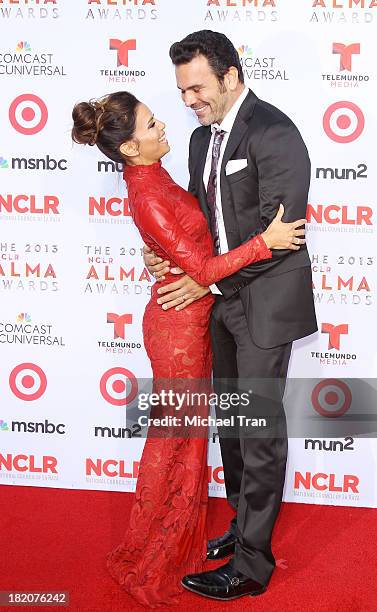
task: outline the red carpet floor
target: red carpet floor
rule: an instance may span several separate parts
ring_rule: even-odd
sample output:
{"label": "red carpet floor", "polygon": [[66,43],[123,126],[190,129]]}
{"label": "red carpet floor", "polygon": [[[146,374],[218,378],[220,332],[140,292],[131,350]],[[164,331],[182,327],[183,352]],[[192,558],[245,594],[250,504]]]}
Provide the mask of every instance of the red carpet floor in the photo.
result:
{"label": "red carpet floor", "polygon": [[[146,611],[123,592],[106,572],[104,559],[107,552],[119,542],[127,522],[132,496],[126,493],[63,490],[44,488],[0,486],[1,539],[0,544],[0,591],[17,590],[65,590],[70,592],[70,610],[90,612]],[[294,504],[283,504],[274,535],[274,550],[278,565],[267,592],[263,595],[255,598],[246,597],[227,603],[204,599],[189,593],[182,595],[180,606],[158,608],[173,612],[211,610],[252,610],[256,612],[361,612],[377,610],[377,569],[376,554],[377,532],[377,510]],[[209,520],[210,537],[224,532],[231,513],[225,501],[212,499],[210,503]],[[61,609],[42,606],[31,609],[43,611]],[[15,611],[16,607],[0,607],[0,612],[4,610]]]}

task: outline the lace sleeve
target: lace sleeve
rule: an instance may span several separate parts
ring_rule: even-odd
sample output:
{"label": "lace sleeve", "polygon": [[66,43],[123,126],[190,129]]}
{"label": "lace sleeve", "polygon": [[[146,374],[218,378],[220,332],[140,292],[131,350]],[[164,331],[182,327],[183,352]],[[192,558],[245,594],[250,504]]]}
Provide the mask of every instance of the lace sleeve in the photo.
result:
{"label": "lace sleeve", "polygon": [[150,197],[144,199],[139,206],[134,218],[136,225],[166,252],[173,262],[197,282],[204,286],[208,286],[236,272],[251,263],[272,257],[272,253],[260,235],[223,255],[215,256],[210,256],[204,252],[203,248],[188,235],[179,223],[172,209],[167,202]]}

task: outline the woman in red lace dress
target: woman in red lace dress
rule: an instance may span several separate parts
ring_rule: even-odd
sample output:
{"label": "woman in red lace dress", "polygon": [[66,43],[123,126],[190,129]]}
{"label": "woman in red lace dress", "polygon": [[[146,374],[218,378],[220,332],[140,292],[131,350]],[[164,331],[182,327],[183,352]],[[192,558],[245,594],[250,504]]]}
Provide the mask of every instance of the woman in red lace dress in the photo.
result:
{"label": "woman in red lace dress", "polygon": [[[272,257],[271,248],[299,248],[293,244],[304,231],[295,229],[306,222],[281,223],[282,210],[264,233],[224,255],[213,256],[213,242],[204,216],[195,197],[176,184],[162,166],[160,159],[170,150],[164,132],[165,125],[154,118],[152,112],[129,93],[120,91],[95,102],[77,104],[73,111],[74,126],[71,134],[75,142],[97,146],[109,159],[124,164],[124,178],[127,183],[130,211],[144,241],[164,260],[168,259],[205,287],[254,262]],[[184,575],[201,571],[206,557],[206,521],[208,478],[207,463],[207,436],[157,437],[149,430],[140,465],[135,498],[127,530],[122,543],[108,555],[107,566],[114,579],[141,604],[152,607],[176,603],[182,588],[180,582]],[[173,309],[165,311],[157,303],[156,285],[152,287],[152,298],[146,307],[143,323],[144,342],[152,367],[154,379],[211,380],[211,352],[209,330],[209,320],[213,299],[210,293],[181,311]],[[174,276],[168,273],[164,282],[169,284]]]}

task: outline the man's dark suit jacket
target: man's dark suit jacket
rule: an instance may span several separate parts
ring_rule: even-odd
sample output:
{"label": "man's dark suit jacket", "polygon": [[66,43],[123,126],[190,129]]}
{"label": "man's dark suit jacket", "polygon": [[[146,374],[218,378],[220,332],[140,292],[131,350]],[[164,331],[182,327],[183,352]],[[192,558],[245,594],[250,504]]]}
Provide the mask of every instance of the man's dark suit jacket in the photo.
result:
{"label": "man's dark suit jacket", "polygon": [[[228,245],[232,249],[264,230],[275,216],[281,202],[285,208],[284,221],[292,221],[305,217],[310,179],[310,162],[306,147],[298,130],[291,120],[280,110],[259,98],[250,91],[240,108],[227,143],[220,170],[220,182],[223,214]],[[298,251],[274,250],[272,259],[252,264],[216,284],[227,300],[239,292],[242,300],[252,339],[258,347],[267,348],[281,345],[308,335],[317,330],[313,298],[310,259],[305,245]],[[198,197],[202,209],[209,222],[203,174],[212,128],[203,126],[196,129],[191,136],[189,158],[190,183],[188,189]],[[226,177],[225,171],[226,163],[232,159],[247,159],[248,166]]]}

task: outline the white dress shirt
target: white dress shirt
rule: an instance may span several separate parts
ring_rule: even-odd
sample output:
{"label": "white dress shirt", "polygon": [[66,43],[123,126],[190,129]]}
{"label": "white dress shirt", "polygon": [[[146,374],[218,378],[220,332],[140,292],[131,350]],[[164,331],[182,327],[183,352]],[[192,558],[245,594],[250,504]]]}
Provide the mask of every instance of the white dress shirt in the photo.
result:
{"label": "white dress shirt", "polygon": [[[217,130],[223,130],[225,133],[221,146],[217,169],[218,175],[220,174],[221,165],[225,149],[239,109],[249,93],[249,90],[246,86],[240,95],[221,122],[220,124],[216,123],[211,125],[212,134],[208,149],[203,175],[203,180],[206,190],[208,185],[212,161],[212,153],[214,134]],[[217,180],[216,191],[216,200],[215,204],[217,225],[219,233],[220,253],[223,254],[229,251],[225,229],[222,206],[221,195],[220,180]],[[211,293],[221,294],[221,292],[215,284],[210,286]]]}

